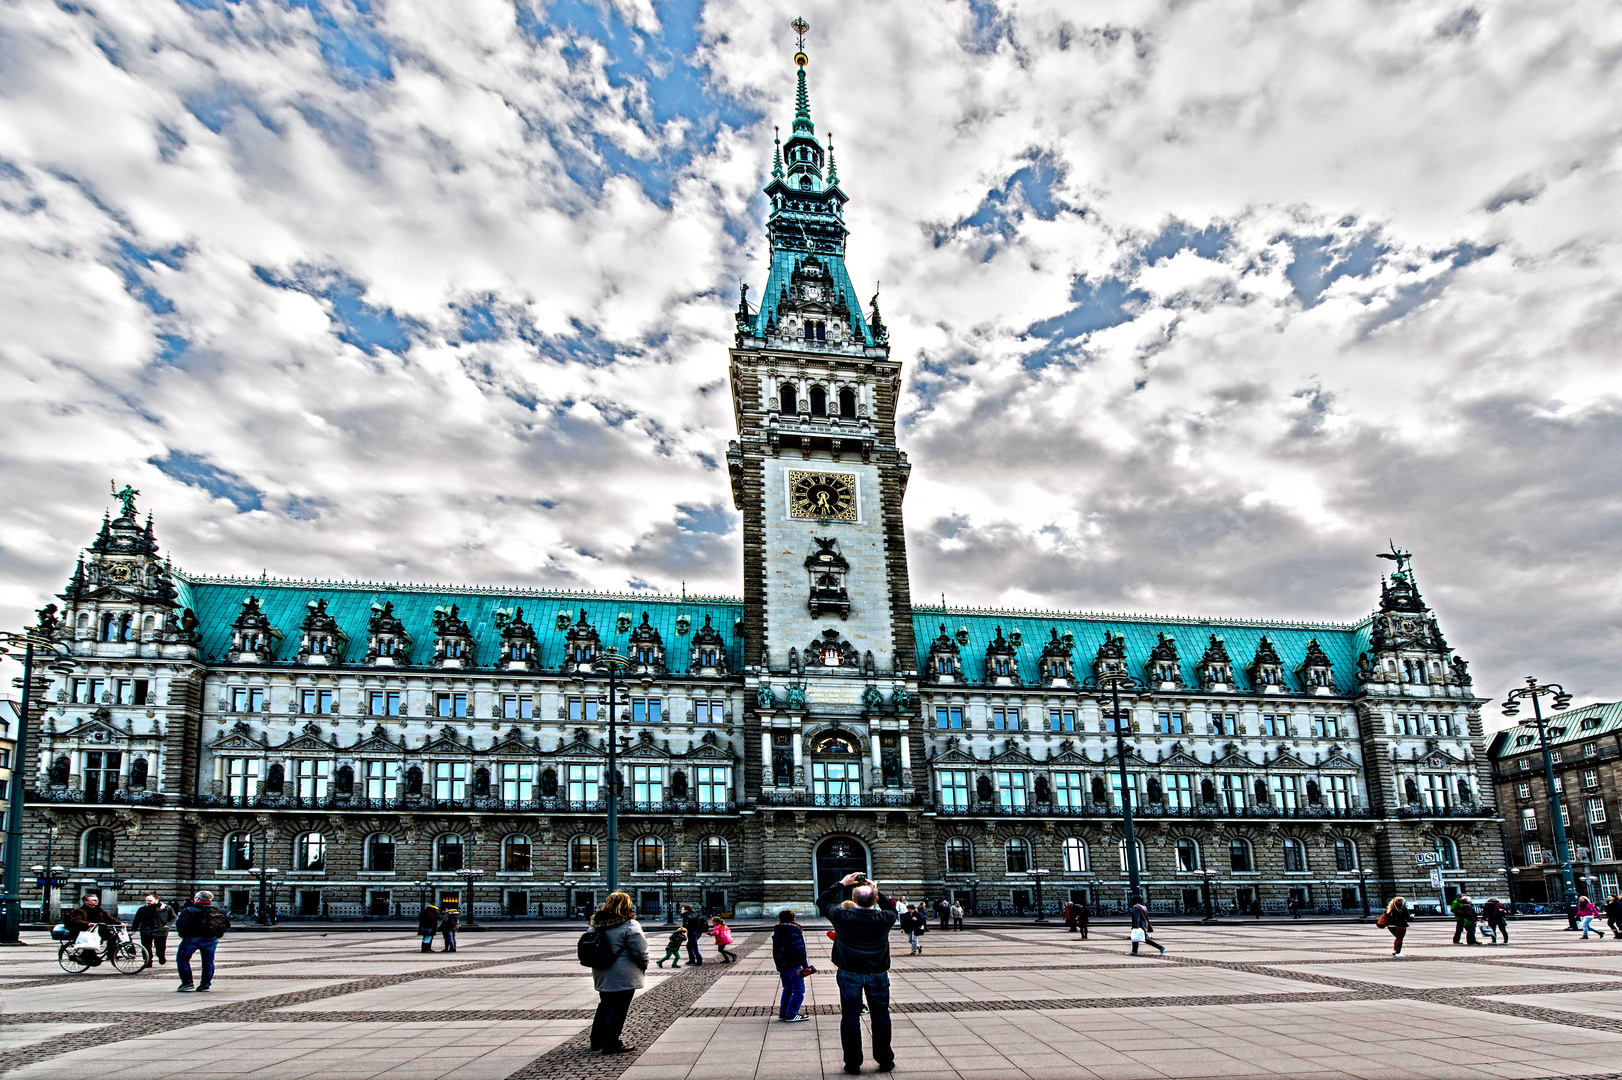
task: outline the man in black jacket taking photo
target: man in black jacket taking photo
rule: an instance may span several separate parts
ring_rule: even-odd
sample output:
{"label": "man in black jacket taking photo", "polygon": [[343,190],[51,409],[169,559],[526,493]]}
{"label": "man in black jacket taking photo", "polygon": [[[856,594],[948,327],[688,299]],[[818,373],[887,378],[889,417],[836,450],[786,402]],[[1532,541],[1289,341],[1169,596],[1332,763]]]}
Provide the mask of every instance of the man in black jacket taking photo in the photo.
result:
{"label": "man in black jacket taking photo", "polygon": [[[841,1007],[841,1040],[846,1073],[859,1073],[863,1057],[859,1019],[865,994],[872,1025],[873,1056],[881,1073],[894,1069],[894,1055],[891,1044],[889,932],[897,920],[895,901],[883,896],[876,883],[868,880],[864,874],[849,874],[817,898],[818,911],[830,921],[836,934],[831,957],[836,968]],[[841,908],[846,888],[851,888],[855,908]]]}

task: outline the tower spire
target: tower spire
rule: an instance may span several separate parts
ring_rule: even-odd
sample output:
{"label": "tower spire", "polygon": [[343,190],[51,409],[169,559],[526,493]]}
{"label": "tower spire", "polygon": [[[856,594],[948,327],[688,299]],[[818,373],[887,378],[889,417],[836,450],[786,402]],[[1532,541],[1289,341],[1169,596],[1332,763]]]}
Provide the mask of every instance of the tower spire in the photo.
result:
{"label": "tower spire", "polygon": [[838,177],[834,154],[833,138],[831,130],[828,137],[828,159],[827,182],[830,187],[838,185]]}
{"label": "tower spire", "polygon": [[772,173],[772,179],[779,180],[783,179],[783,168],[781,150],[780,129],[774,125],[774,159]]}

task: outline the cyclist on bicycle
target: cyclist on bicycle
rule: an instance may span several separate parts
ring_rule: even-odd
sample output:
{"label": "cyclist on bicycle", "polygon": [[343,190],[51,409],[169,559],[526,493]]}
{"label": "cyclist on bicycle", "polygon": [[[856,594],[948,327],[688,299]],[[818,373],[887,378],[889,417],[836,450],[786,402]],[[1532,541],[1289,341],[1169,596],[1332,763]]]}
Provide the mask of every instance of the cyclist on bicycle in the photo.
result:
{"label": "cyclist on bicycle", "polygon": [[100,937],[104,949],[116,939],[109,928],[124,925],[115,915],[101,906],[97,895],[88,894],[83,897],[80,906],[69,910],[64,917],[65,928],[76,934],[88,930],[94,925]]}

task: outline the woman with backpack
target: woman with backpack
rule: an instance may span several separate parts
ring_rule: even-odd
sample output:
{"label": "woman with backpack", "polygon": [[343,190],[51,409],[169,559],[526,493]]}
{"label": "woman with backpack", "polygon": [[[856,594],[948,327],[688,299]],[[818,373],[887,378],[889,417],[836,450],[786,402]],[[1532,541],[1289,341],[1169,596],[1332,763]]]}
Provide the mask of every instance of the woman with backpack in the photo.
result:
{"label": "woman with backpack", "polygon": [[919,935],[927,929],[928,921],[918,911],[916,905],[909,904],[904,914],[900,916],[898,923],[907,936],[910,948],[910,955],[916,955],[922,952]]}
{"label": "woman with backpack", "polygon": [[1376,925],[1386,929],[1393,935],[1393,959],[1407,959],[1402,950],[1404,938],[1411,921],[1411,912],[1407,909],[1405,898],[1401,896],[1395,896],[1378,919]]}
{"label": "woman with backpack", "polygon": [[707,933],[713,938],[718,952],[722,955],[724,962],[729,963],[735,963],[738,959],[738,955],[727,948],[733,943],[733,935],[721,916],[715,916],[711,918],[711,926]]}
{"label": "woman with backpack", "polygon": [[432,952],[432,942],[438,930],[440,917],[439,909],[433,905],[425,905],[419,914],[418,925],[418,932],[421,937],[421,952],[426,953]]}
{"label": "woman with backpack", "polygon": [[579,948],[581,960],[593,968],[593,980],[599,999],[590,1034],[590,1049],[606,1054],[622,1053],[634,1048],[622,1043],[621,1036],[635,990],[643,987],[649,957],[645,935],[635,915],[631,897],[623,891],[610,893],[604,904],[591,918],[591,930],[582,937]]}

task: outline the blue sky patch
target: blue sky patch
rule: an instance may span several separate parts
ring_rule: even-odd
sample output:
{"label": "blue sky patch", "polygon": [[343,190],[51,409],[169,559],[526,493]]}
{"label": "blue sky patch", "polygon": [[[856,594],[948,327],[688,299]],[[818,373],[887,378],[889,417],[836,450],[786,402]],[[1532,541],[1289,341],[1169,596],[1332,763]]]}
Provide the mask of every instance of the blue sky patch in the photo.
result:
{"label": "blue sky patch", "polygon": [[1332,235],[1309,237],[1280,237],[1289,243],[1293,254],[1292,262],[1285,270],[1285,276],[1299,300],[1308,308],[1316,306],[1321,300],[1323,293],[1337,280],[1343,277],[1365,277],[1374,272],[1390,249],[1380,242],[1377,229],[1369,229],[1358,235],[1341,241]]}
{"label": "blue sky patch", "polygon": [[1072,283],[1071,298],[1076,305],[1065,313],[1032,324],[1026,331],[1026,335],[1050,339],[1048,343],[1026,358],[1024,365],[1028,368],[1044,367],[1058,355],[1064,343],[1085,337],[1096,331],[1122,324],[1136,318],[1134,307],[1150,300],[1146,293],[1130,288],[1126,282],[1116,277],[1103,278],[1095,284],[1088,281],[1085,276],[1077,276]]}
{"label": "blue sky patch", "polygon": [[254,272],[265,284],[302,293],[324,301],[339,338],[373,356],[381,349],[401,355],[409,349],[414,335],[422,330],[421,324],[415,320],[397,315],[392,309],[369,304],[364,299],[365,285],[341,271],[299,266],[292,275],[282,275],[263,267],[255,267]]}
{"label": "blue sky patch", "polygon": [[1041,220],[1053,220],[1059,213],[1073,208],[1058,196],[1055,189],[1063,182],[1066,172],[1064,164],[1050,152],[1033,149],[1026,154],[1027,164],[1014,171],[1002,185],[988,191],[975,211],[949,228],[935,231],[934,244],[938,248],[960,230],[964,229],[1008,239],[1015,235],[1027,212]]}
{"label": "blue sky patch", "polygon": [[[393,79],[392,49],[376,28],[372,0],[352,0],[348,3],[319,0],[285,0],[280,5],[290,10],[305,10],[309,12],[315,27],[318,46],[329,73],[335,81],[352,88]],[[242,0],[179,0],[183,5],[197,10],[228,11]]]}
{"label": "blue sky patch", "polygon": [[1184,250],[1190,250],[1203,259],[1217,260],[1226,249],[1231,239],[1231,229],[1227,226],[1210,225],[1204,229],[1196,231],[1187,222],[1173,221],[1144,248],[1143,255],[1148,265],[1153,266],[1162,259],[1172,257]]}
{"label": "blue sky patch", "polygon": [[148,462],[170,477],[187,485],[199,488],[218,498],[223,498],[233,503],[239,513],[263,509],[263,494],[241,477],[222,469],[195,455],[171,449],[166,458],[149,458]]}

